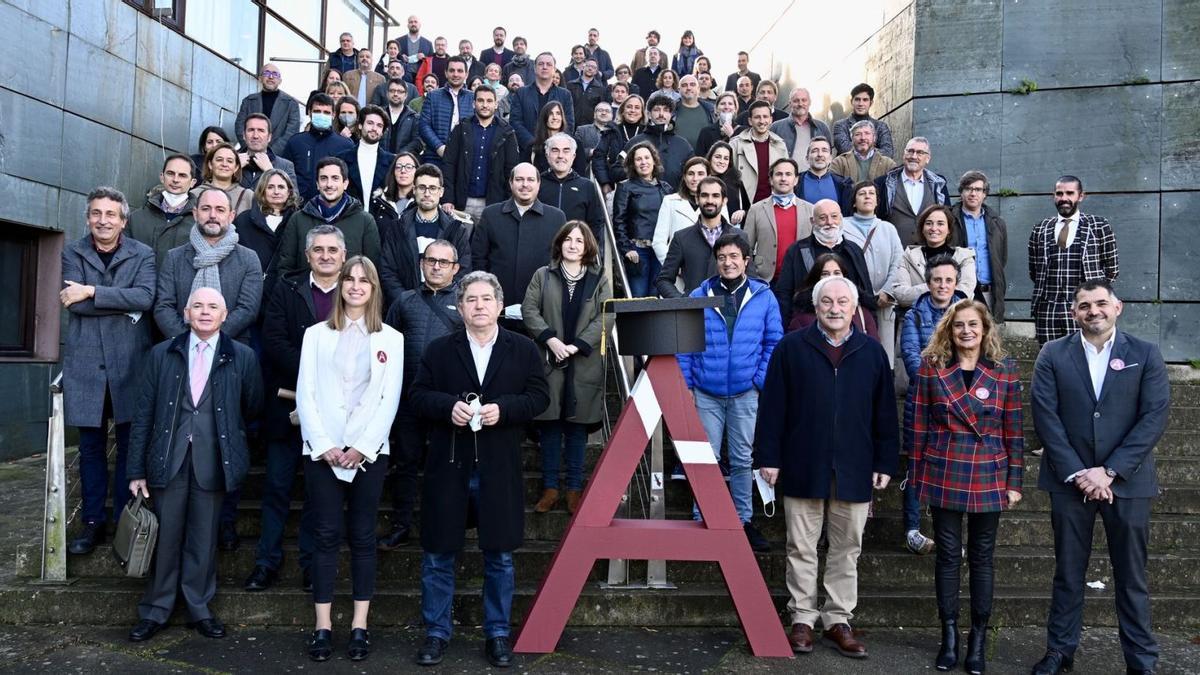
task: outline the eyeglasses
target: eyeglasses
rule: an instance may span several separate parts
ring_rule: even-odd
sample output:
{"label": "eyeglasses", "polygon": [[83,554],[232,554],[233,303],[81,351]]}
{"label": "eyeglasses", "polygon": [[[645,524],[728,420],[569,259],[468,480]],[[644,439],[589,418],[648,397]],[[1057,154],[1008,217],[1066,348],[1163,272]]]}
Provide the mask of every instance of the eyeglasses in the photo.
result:
{"label": "eyeglasses", "polygon": [[397,164],[394,168],[401,171],[412,171],[416,169],[416,165],[412,164]]}
{"label": "eyeglasses", "polygon": [[418,192],[425,193],[432,193],[441,191],[443,187],[436,185],[415,185],[413,189]]}
{"label": "eyeglasses", "polygon": [[421,260],[432,267],[437,268],[443,267],[448,268],[457,264],[457,262],[453,260],[434,258],[426,256],[422,256]]}
{"label": "eyeglasses", "polygon": [[986,189],[982,187],[967,187],[962,190],[962,192],[967,193],[986,193]]}
{"label": "eyeglasses", "polygon": [[927,150],[911,149],[906,149],[904,152],[905,155],[912,155],[921,156],[928,155],[930,154]]}
{"label": "eyeglasses", "polygon": [[268,79],[277,79],[281,78],[281,73],[277,71],[263,71],[261,76]]}

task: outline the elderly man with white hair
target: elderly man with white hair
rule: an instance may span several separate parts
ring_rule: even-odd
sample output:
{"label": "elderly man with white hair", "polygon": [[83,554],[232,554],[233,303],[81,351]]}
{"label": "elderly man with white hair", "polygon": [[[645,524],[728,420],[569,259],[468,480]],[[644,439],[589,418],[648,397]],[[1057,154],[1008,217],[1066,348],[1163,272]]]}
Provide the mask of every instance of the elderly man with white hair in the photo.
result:
{"label": "elderly man with white hair", "polygon": [[[892,374],[883,347],[851,325],[859,300],[859,289],[848,277],[832,276],[821,279],[811,293],[818,321],[803,330],[787,334],[775,347],[760,395],[753,459],[761,477],[782,493],[787,533],[787,585],[791,597],[788,606],[791,628],[788,638],[795,653],[812,652],[816,621],[820,617],[825,637],[844,657],[865,658],[868,650],[854,635],[850,625],[857,602],[857,564],[872,491],[885,488],[898,469],[899,433]],[[829,535],[824,583],[826,602],[818,608],[818,542],[823,526]]]}

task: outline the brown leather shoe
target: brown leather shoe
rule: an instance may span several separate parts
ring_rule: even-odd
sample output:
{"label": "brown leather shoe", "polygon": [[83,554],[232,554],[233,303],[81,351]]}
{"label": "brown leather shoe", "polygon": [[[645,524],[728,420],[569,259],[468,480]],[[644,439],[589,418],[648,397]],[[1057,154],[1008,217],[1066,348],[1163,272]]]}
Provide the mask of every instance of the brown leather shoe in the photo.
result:
{"label": "brown leather shoe", "polygon": [[575,490],[568,490],[566,493],[566,507],[569,514],[574,515],[578,508],[581,498],[581,491]]}
{"label": "brown leather shoe", "polygon": [[788,640],[794,653],[811,653],[813,650],[812,628],[806,624],[802,623],[793,623],[788,638]]}
{"label": "brown leather shoe", "polygon": [[559,499],[559,491],[554,488],[546,488],[534,508],[536,513],[546,513],[555,507]]}
{"label": "brown leather shoe", "polygon": [[851,627],[843,622],[827,628],[823,633],[823,637],[833,642],[838,652],[844,656],[855,658],[863,658],[867,656],[867,651],[864,644],[855,639]]}

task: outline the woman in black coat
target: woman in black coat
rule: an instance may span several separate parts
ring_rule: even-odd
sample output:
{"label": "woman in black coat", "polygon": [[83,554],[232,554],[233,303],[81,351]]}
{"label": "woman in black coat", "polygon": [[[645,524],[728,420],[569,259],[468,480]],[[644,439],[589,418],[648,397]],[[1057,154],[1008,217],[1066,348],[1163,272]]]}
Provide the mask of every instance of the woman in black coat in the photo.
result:
{"label": "woman in black coat", "polygon": [[613,222],[623,263],[627,268],[631,297],[646,297],[650,295],[652,281],[657,278],[661,265],[652,248],[652,242],[663,198],[675,191],[662,178],[663,166],[657,150],[651,142],[639,142],[626,155],[624,161],[626,173],[631,177],[618,185],[613,202]]}
{"label": "woman in black coat", "polygon": [[[298,208],[300,202],[296,189],[288,175],[279,169],[269,169],[263,173],[255,187],[252,208],[238,215],[233,222],[240,244],[257,253],[264,276],[263,298],[269,298],[277,276],[277,262],[278,242],[291,214]],[[259,304],[265,308],[265,301]]]}
{"label": "woman in black coat", "polygon": [[640,96],[631,94],[619,107],[617,116],[611,128],[602,133],[600,142],[592,155],[592,171],[597,180],[607,192],[611,192],[626,176],[622,154],[630,140],[644,131],[645,123],[644,101]]}
{"label": "woman in black coat", "polygon": [[713,176],[719,178],[725,183],[727,199],[726,207],[729,214],[730,223],[740,227],[751,204],[751,200],[746,193],[741,180],[740,173],[732,161],[733,153],[731,145],[725,141],[716,141],[709,149],[706,156]]}

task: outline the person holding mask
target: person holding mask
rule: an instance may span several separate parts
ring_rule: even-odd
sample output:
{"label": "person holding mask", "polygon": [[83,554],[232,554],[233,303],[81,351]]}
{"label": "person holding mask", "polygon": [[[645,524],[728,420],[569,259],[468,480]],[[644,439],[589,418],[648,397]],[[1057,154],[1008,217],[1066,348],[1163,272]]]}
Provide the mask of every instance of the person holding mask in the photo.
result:
{"label": "person holding mask", "polygon": [[354,606],[348,656],[353,662],[365,659],[369,655],[370,639],[367,624],[370,601],[375,589],[376,561],[376,525],[379,500],[387,471],[391,427],[400,398],[403,376],[403,335],[382,322],[383,293],[374,264],[365,256],[354,256],[343,266],[330,318],[309,328],[305,333],[298,376],[296,400],[303,444],[306,499],[310,501],[315,543],[312,566],[315,629],[307,651],[313,661],[325,661],[332,655],[332,629],[331,608],[340,545],[344,535],[350,546]]}
{"label": "person holding mask", "polygon": [[598,266],[598,245],[589,225],[578,219],[566,223],[555,236],[551,245],[551,263],[535,272],[522,305],[522,314],[527,331],[544,354],[544,372],[549,386],[550,404],[536,419],[540,424],[540,444],[544,490],[534,509],[538,513],[548,512],[558,504],[560,453],[566,458],[566,509],[573,515],[580,502],[583,484],[583,464],[589,426],[598,425],[603,417],[604,362],[599,353],[604,302],[612,297],[611,285]]}
{"label": "person holding mask", "polygon": [[975,254],[972,249],[957,245],[954,229],[955,220],[950,207],[936,204],[924,209],[916,220],[920,227],[917,233],[918,243],[910,246],[904,252],[900,271],[889,293],[902,308],[910,307],[921,294],[929,290],[925,283],[925,270],[928,260],[941,255],[948,255],[960,266],[958,288],[967,298],[973,297],[976,281],[976,269]]}
{"label": "person holding mask", "polygon": [[953,305],[940,320],[930,342],[922,353],[922,364],[910,392],[913,400],[913,423],[905,428],[905,444],[909,449],[910,475],[921,501],[931,507],[936,547],[935,586],[943,639],[934,665],[940,671],[952,670],[958,662],[958,614],[964,513],[966,517],[970,585],[971,625],[964,665],[968,673],[981,674],[985,669],[987,629],[992,607],[994,549],[1001,511],[1015,506],[1020,500],[1024,472],[1021,385],[1015,362],[1007,358],[994,322],[985,304],[968,298]]}
{"label": "person holding mask", "polygon": [[228,143],[220,143],[207,153],[203,167],[203,182],[191,190],[192,197],[197,198],[202,191],[208,188],[217,188],[228,194],[233,207],[235,216],[250,209],[254,200],[253,191],[240,185],[242,170],[236,150]]}
{"label": "person holding mask", "polygon": [[343,137],[357,143],[359,132],[359,114],[361,107],[357,100],[352,96],[344,96],[337,99],[336,116],[334,127],[335,131]]}
{"label": "person holding mask", "polygon": [[657,278],[661,266],[652,248],[652,242],[659,212],[664,198],[672,192],[671,186],[661,179],[663,168],[657,151],[651,142],[635,144],[624,160],[625,173],[631,177],[618,184],[613,207],[613,224],[628,273],[631,297],[645,297],[649,294],[652,281]]}
{"label": "person holding mask", "polygon": [[736,95],[730,92],[725,92],[716,98],[715,109],[715,122],[701,129],[696,142],[696,153],[700,156],[706,156],[715,143],[719,141],[729,141],[734,133],[733,120],[737,110],[737,104]]}

